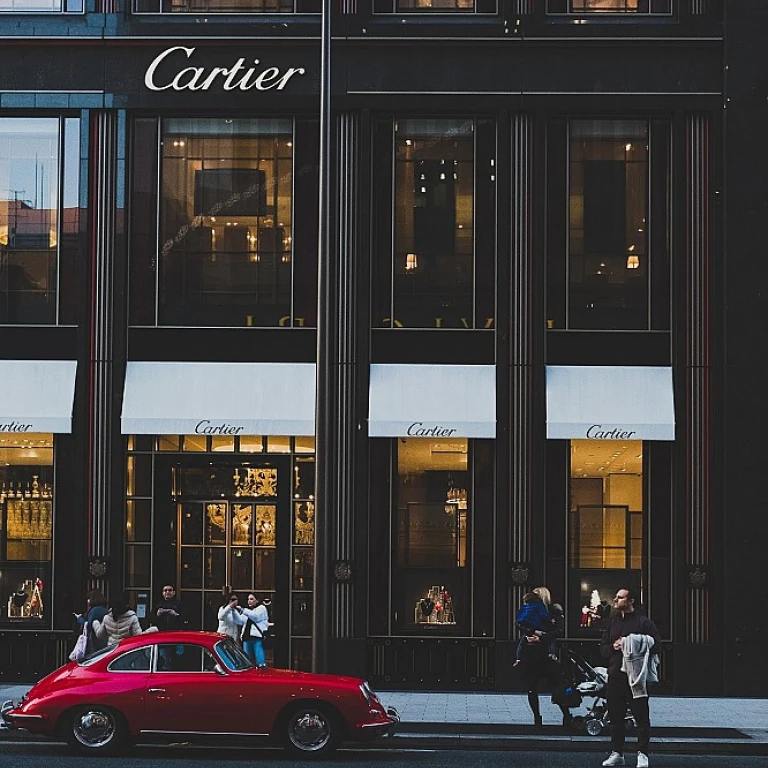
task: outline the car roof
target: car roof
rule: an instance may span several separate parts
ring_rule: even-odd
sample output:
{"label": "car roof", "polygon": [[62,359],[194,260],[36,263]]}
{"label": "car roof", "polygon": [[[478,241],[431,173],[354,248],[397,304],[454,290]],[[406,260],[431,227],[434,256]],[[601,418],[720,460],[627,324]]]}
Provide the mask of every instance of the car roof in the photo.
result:
{"label": "car roof", "polygon": [[210,632],[178,630],[176,631],[162,631],[154,633],[146,633],[123,639],[119,644],[120,649],[124,649],[129,647],[169,643],[178,644],[191,643],[209,647],[228,636]]}

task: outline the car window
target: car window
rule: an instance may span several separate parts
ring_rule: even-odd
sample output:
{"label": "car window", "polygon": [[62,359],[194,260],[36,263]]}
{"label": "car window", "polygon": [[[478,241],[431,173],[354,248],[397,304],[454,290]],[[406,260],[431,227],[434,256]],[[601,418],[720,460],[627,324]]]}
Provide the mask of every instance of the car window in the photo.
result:
{"label": "car window", "polygon": [[240,648],[230,638],[219,642],[214,646],[217,654],[226,668],[232,671],[240,671],[251,668],[254,666],[250,660]]}
{"label": "car window", "polygon": [[115,650],[116,646],[114,643],[103,648],[94,651],[84,657],[79,663],[80,666],[88,666],[96,661],[100,658],[110,653]]}
{"label": "car window", "polygon": [[108,671],[113,672],[150,672],[151,652],[151,647],[143,647],[124,654],[120,656],[111,662],[108,667]]}
{"label": "car window", "polygon": [[213,672],[216,661],[210,652],[200,645],[188,644],[159,644],[157,650],[155,672]]}

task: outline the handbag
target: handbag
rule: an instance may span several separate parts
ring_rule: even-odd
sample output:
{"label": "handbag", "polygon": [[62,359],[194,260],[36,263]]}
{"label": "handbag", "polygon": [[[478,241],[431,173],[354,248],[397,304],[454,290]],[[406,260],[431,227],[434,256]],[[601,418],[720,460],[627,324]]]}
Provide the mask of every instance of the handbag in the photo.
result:
{"label": "handbag", "polygon": [[69,655],[69,660],[80,662],[85,658],[86,654],[88,639],[89,628],[87,622],[84,625],[82,633],[80,634],[72,651]]}

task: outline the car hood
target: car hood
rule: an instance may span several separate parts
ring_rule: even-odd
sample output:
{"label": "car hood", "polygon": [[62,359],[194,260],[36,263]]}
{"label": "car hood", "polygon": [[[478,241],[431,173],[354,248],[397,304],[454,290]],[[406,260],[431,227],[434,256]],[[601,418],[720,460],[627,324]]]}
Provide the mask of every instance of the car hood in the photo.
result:
{"label": "car hood", "polygon": [[271,679],[284,680],[296,683],[311,685],[340,685],[344,687],[351,687],[358,688],[364,681],[359,678],[330,674],[321,674],[266,667],[268,668],[248,670],[247,674],[263,676],[267,676]]}

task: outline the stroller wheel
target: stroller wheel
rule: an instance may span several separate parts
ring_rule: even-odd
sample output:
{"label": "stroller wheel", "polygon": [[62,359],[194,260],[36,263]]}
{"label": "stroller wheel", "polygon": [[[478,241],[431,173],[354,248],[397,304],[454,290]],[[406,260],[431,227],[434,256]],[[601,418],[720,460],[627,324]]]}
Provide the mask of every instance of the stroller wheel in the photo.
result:
{"label": "stroller wheel", "polygon": [[595,719],[590,719],[586,721],[586,729],[587,733],[591,736],[599,736],[602,732],[603,728],[603,724],[601,720]]}

